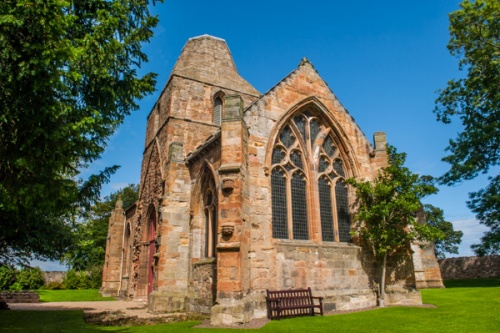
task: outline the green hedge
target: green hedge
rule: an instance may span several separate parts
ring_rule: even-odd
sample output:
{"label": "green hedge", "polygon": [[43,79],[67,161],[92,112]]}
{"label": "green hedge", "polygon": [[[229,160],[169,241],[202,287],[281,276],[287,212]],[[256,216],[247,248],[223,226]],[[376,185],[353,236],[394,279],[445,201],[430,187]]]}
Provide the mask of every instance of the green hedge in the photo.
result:
{"label": "green hedge", "polygon": [[32,268],[28,267],[24,267],[20,271],[13,267],[4,265],[5,266],[0,266],[0,290],[29,290],[38,289],[44,285],[44,278],[43,273],[39,267]]}

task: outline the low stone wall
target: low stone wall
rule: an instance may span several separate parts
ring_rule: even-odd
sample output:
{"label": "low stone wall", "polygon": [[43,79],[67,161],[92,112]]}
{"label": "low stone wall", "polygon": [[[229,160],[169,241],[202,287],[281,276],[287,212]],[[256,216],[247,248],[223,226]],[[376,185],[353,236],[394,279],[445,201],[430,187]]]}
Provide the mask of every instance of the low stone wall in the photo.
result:
{"label": "low stone wall", "polygon": [[0,292],[0,301],[3,301],[7,303],[37,303],[41,300],[40,299],[39,295],[35,292],[28,291],[24,291],[14,292],[7,291],[5,292]]}
{"label": "low stone wall", "polygon": [[66,274],[66,272],[64,271],[45,271],[47,272],[43,272],[44,276],[45,285],[46,285],[52,282],[62,283],[63,280]]}
{"label": "low stone wall", "polygon": [[492,256],[478,257],[472,256],[474,257],[464,257],[448,258],[439,260],[440,267],[442,276],[444,280],[479,278],[500,278],[500,256]]}

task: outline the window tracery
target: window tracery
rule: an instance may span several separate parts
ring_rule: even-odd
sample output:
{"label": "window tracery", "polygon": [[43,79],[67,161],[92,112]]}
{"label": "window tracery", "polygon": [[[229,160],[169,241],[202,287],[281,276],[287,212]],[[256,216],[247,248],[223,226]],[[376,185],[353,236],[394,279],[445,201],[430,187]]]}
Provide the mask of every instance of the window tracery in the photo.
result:
{"label": "window tracery", "polygon": [[[348,189],[345,183],[346,172],[342,156],[335,142],[332,130],[311,113],[307,111],[294,116],[284,125],[277,138],[272,150],[271,161],[272,213],[273,219],[272,227],[273,238],[306,240],[310,239],[312,225],[317,224],[322,236],[322,240],[326,242],[350,242],[350,217],[349,210]],[[320,214],[313,214],[310,210],[316,210]]]}

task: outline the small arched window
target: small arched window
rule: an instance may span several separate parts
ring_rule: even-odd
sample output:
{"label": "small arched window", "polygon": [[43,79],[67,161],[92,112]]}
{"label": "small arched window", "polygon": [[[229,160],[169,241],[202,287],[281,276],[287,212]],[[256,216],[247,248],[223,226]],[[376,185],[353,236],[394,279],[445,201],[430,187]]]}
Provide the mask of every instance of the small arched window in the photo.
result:
{"label": "small arched window", "polygon": [[271,159],[271,186],[273,225],[272,223],[273,238],[306,240],[310,239],[310,230],[321,230],[322,241],[331,242],[350,242],[350,219],[348,195],[348,189],[344,181],[346,176],[343,159],[335,142],[332,129],[324,123],[317,117],[306,111],[295,116],[285,123],[274,144]]}
{"label": "small arched window", "polygon": [[221,97],[216,97],[214,101],[213,110],[213,115],[212,113],[213,119],[213,123],[217,125],[221,125],[222,111],[222,101]]}
{"label": "small arched window", "polygon": [[217,211],[218,207],[217,194],[213,177],[211,177],[206,184],[203,201],[204,201],[205,227],[205,256],[208,258],[215,257],[216,253],[217,237]]}

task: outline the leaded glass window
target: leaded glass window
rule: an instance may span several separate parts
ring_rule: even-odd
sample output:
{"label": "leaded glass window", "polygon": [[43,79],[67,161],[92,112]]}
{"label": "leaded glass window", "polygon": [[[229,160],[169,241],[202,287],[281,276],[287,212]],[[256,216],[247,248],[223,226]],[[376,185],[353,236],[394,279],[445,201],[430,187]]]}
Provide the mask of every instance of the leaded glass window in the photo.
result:
{"label": "leaded glass window", "polygon": [[337,159],[338,160],[335,160],[333,167],[336,173],[340,176],[345,177],[344,169],[341,160]]}
{"label": "leaded glass window", "polygon": [[303,167],[301,155],[298,151],[293,151],[290,156],[290,158],[292,162],[297,168],[301,168],[302,169]]}
{"label": "leaded glass window", "polygon": [[280,136],[280,139],[282,143],[286,148],[290,148],[293,143],[295,142],[295,138],[292,134],[291,128],[287,126],[282,132]]}
{"label": "leaded glass window", "polygon": [[[309,240],[311,227],[315,225],[321,229],[322,240],[326,242],[339,241],[343,242],[350,241],[350,221],[348,195],[348,189],[344,182],[346,175],[345,165],[333,129],[316,116],[314,112],[306,111],[292,117],[278,134],[272,153],[271,162],[272,210],[273,217],[272,224],[273,238]],[[312,215],[311,210],[320,212]],[[314,189],[319,192],[314,196]]]}
{"label": "leaded glass window", "polygon": [[306,182],[303,175],[298,172],[293,174],[291,182],[292,204],[293,230],[293,239],[305,240],[309,239],[308,224],[307,204],[306,191]]}
{"label": "leaded glass window", "polygon": [[281,148],[275,148],[273,151],[272,160],[272,164],[280,163],[285,157],[286,155],[285,151]]}
{"label": "leaded glass window", "polygon": [[332,204],[331,187],[330,182],[327,177],[321,177],[318,182],[319,188],[320,214],[321,218],[322,240],[325,241],[334,241],[333,217],[332,208]]}
{"label": "leaded glass window", "polygon": [[335,188],[337,209],[337,213],[339,233],[339,240],[342,242],[347,242],[351,240],[350,231],[350,217],[349,213],[348,192],[346,185],[343,181],[338,181]]}
{"label": "leaded glass window", "polygon": [[272,203],[273,225],[272,223],[273,238],[288,238],[288,225],[287,202],[286,178],[285,173],[281,168],[275,168],[272,172],[271,180],[272,190]]}

